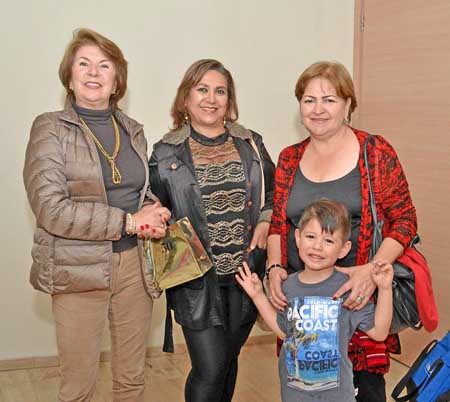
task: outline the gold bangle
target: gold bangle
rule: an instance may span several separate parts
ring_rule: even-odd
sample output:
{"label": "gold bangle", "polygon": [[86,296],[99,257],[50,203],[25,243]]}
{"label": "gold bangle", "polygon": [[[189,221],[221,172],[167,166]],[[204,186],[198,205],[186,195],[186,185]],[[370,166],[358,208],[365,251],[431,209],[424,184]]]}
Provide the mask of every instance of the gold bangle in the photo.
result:
{"label": "gold bangle", "polygon": [[126,216],[126,230],[127,235],[131,236],[135,234],[136,232],[136,222],[133,215],[131,213],[127,213]]}

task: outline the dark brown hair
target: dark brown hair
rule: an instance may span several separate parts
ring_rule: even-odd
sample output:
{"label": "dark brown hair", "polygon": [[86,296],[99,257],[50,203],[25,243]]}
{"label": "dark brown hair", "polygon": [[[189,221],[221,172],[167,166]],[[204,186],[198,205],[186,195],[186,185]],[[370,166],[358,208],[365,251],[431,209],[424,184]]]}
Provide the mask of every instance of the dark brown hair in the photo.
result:
{"label": "dark brown hair", "polygon": [[321,61],[313,64],[303,71],[296,84],[295,91],[295,95],[298,101],[300,102],[304,94],[305,89],[311,80],[315,78],[323,78],[328,80],[334,87],[338,96],[346,100],[350,97],[351,101],[349,111],[347,118],[350,120],[351,114],[357,108],[357,103],[353,81],[348,71],[345,66],[337,62]]}
{"label": "dark brown hair", "polygon": [[305,209],[301,218],[298,224],[299,231],[301,232],[308,223],[313,219],[317,219],[321,225],[322,231],[332,234],[337,230],[341,230],[343,243],[350,239],[351,231],[351,218],[345,205],[339,202],[331,200],[325,198],[321,198],[311,204]]}
{"label": "dark brown hair", "polygon": [[127,63],[121,50],[115,43],[93,30],[83,28],[75,31],[72,40],[67,46],[59,68],[59,76],[61,81],[67,92],[67,98],[74,98],[73,92],[69,87],[71,79],[72,68],[75,54],[82,46],[89,45],[97,46],[114,65],[116,73],[116,86],[115,93],[111,95],[110,100],[111,105],[114,110],[118,109],[118,102],[125,94],[127,87]]}
{"label": "dark brown hair", "polygon": [[221,62],[213,59],[202,59],[193,63],[186,72],[178,88],[171,110],[171,114],[173,121],[173,129],[179,129],[185,122],[184,116],[187,111],[185,105],[186,98],[187,98],[191,89],[198,84],[206,73],[211,70],[217,71],[223,75],[227,82],[228,101],[227,110],[225,117],[228,122],[235,122],[238,118],[238,108],[236,98],[236,92],[234,82],[230,72],[225,68]]}

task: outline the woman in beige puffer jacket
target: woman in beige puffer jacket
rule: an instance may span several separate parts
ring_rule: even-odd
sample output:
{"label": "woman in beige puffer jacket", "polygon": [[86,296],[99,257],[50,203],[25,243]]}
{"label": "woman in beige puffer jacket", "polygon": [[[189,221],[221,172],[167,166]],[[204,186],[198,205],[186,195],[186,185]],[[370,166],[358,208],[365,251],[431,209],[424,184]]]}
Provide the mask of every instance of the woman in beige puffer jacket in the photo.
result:
{"label": "woman in beige puffer jacket", "polygon": [[60,79],[67,91],[65,110],[41,114],[34,120],[27,149],[23,177],[30,204],[36,219],[36,227],[32,252],[33,262],[30,279],[34,288],[51,294],[62,378],[58,401],[90,401],[94,393],[102,335],[106,320],[110,321],[114,401],[143,402],[145,352],[152,307],[152,296],[158,296],[140,258],[142,245],[138,237],[148,236],[163,237],[170,214],[148,190],[147,146],[142,126],[119,110],[117,103],[126,94],[127,64],[120,49],[110,40],[91,30],[82,29],[77,31],[68,46],[60,66]]}

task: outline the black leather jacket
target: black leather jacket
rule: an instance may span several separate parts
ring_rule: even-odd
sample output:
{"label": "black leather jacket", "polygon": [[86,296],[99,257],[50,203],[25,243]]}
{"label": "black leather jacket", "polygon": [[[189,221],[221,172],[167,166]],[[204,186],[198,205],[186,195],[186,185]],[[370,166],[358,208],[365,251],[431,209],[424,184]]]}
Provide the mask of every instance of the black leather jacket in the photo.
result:
{"label": "black leather jacket", "polygon": [[[189,146],[190,126],[184,126],[178,130],[169,132],[155,145],[149,162],[150,174],[150,185],[153,192],[167,208],[171,210],[173,217],[177,220],[185,216],[189,218],[206,251],[212,256],[212,252],[208,235],[207,221],[203,207],[201,191],[196,179],[195,168]],[[273,183],[275,166],[263,144],[261,136],[235,123],[228,123],[227,129],[232,137],[242,162],[246,179],[246,197],[244,247],[244,260],[248,262],[249,266],[261,276],[264,274],[264,263],[257,261],[263,252],[258,250],[249,253],[247,249],[252,238],[255,226],[261,221],[270,221],[272,210]],[[221,313],[220,292],[216,292],[216,275],[214,267],[202,277],[166,291],[168,306],[175,311],[175,320],[181,325],[191,329],[205,329],[222,321]],[[242,324],[255,319],[257,310],[251,301],[243,291],[242,312]],[[250,136],[253,136],[263,163],[265,188],[265,206],[261,212],[261,173],[260,160],[250,142]]]}

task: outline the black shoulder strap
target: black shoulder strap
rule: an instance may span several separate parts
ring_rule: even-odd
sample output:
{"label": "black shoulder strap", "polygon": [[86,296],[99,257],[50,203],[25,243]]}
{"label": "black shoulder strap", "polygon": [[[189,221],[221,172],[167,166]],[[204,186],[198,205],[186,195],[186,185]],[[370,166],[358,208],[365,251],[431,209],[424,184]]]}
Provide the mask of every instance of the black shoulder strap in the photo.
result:
{"label": "black shoulder strap", "polygon": [[364,142],[363,151],[364,162],[366,167],[368,180],[369,194],[369,198],[373,220],[374,227],[375,225],[376,227],[378,221],[375,200],[372,183],[368,160],[367,145],[369,141],[370,141],[372,136],[369,134]]}
{"label": "black shoulder strap", "polygon": [[373,237],[369,254],[369,260],[371,260],[374,256],[378,250],[381,244],[383,239],[382,235],[382,231],[383,221],[379,221],[377,216],[376,205],[371,176],[369,165],[368,158],[367,146],[368,142],[372,140],[372,137],[369,133],[363,145],[363,154],[365,166],[366,166],[369,191],[369,200],[373,223]]}

